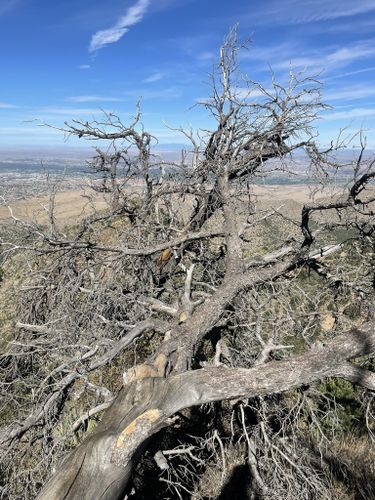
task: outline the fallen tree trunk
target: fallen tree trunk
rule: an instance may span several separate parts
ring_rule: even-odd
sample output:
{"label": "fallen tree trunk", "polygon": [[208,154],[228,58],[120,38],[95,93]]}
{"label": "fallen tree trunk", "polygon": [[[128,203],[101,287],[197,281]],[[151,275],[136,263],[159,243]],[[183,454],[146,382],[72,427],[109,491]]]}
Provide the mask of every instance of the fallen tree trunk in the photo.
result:
{"label": "fallen tree trunk", "polygon": [[275,394],[319,381],[328,377],[341,377],[375,391],[375,375],[353,364],[348,361],[375,351],[375,328],[371,328],[354,329],[329,341],[324,345],[316,345],[307,353],[294,356],[282,361],[275,361],[248,369],[220,367],[213,367],[181,373],[167,378],[157,377],[134,380],[123,388],[114,402],[104,415],[103,420],[88,438],[70,454],[37,498],[41,500],[98,499],[115,500],[123,499],[134,465],[150,439],[162,428],[172,423],[171,417],[182,409],[215,401]]}

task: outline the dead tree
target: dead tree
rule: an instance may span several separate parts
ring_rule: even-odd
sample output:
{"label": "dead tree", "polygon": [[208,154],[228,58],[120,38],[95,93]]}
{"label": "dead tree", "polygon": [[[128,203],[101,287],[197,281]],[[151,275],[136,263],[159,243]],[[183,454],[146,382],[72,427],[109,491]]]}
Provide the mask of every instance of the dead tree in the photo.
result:
{"label": "dead tree", "polygon": [[[110,114],[103,122],[66,124],[65,133],[111,144],[104,153],[99,148],[91,166],[103,175],[104,183],[93,187],[112,193],[108,211],[96,213],[73,228],[61,230],[53,217],[53,231],[14,218],[15,223],[29,229],[34,237],[24,246],[2,242],[6,256],[11,249],[33,255],[32,274],[22,293],[17,326],[19,332],[1,356],[3,408],[13,417],[0,431],[3,476],[14,484],[3,482],[3,498],[17,498],[22,487],[25,498],[54,499],[122,499],[132,492],[136,467],[152,449],[157,463],[167,474],[160,479],[173,498],[199,498],[199,473],[204,474],[213,452],[218,454],[217,464],[221,463],[220,489],[228,482],[228,446],[213,422],[218,418],[243,452],[250,476],[249,497],[272,498],[294,498],[297,490],[302,498],[317,498],[318,491],[330,495],[330,485],[304,444],[297,423],[306,418],[324,435],[312,403],[316,384],[333,376],[374,392],[375,376],[365,356],[375,353],[375,326],[373,318],[375,226],[374,160],[366,156],[364,144],[352,166],[338,162],[334,146],[323,152],[316,146],[314,122],[323,107],[319,81],[292,73],[286,87],[273,80],[270,89],[257,85],[238,72],[236,35],[233,30],[223,44],[211,84],[211,97],[202,103],[216,123],[214,131],[181,131],[192,145],[178,161],[167,161],[152,154],[153,137],[142,129],[140,111],[129,127]],[[277,206],[262,207],[252,187],[275,172],[292,176],[293,156],[303,150],[308,156],[315,175],[313,186],[326,185],[342,170],[351,169],[351,181],[344,186],[337,185],[329,198],[320,195],[302,208],[299,218]],[[178,429],[196,428],[194,407],[201,419],[203,446],[177,440]],[[174,475],[170,457],[186,457],[185,480]],[[328,302],[333,307],[331,328],[322,326]],[[354,322],[345,312],[348,301],[360,309]],[[270,224],[274,226],[266,248],[260,243]],[[99,414],[100,422],[87,436],[85,432]],[[289,407],[283,393],[294,394],[295,402]],[[199,414],[202,408],[211,408],[211,414]],[[224,423],[231,413],[232,424]],[[370,404],[364,412],[371,416]],[[24,450],[27,442],[34,450]]]}

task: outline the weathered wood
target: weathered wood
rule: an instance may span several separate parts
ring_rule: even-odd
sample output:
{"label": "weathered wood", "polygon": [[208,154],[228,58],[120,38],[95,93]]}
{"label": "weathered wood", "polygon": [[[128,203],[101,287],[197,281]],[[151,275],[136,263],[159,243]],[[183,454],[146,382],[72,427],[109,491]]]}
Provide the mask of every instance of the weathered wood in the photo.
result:
{"label": "weathered wood", "polygon": [[375,390],[375,374],[362,370],[347,361],[375,351],[375,328],[360,329],[355,329],[326,343],[322,349],[317,347],[304,354],[294,356],[282,361],[275,361],[249,369],[243,369],[220,367],[190,371],[165,378],[147,378],[134,381],[122,389],[112,406],[107,411],[102,422],[96,429],[64,462],[61,467],[37,498],[41,500],[105,499],[118,500],[123,498],[133,465],[151,437],[163,427],[170,424],[169,418],[181,409],[219,400],[260,396],[282,392],[313,383],[328,377],[341,377]]}
{"label": "weathered wood", "polygon": [[[107,410],[97,428],[64,461],[39,495],[41,500],[80,499],[123,499],[134,465],[161,428],[172,424],[174,415],[183,409],[216,401],[268,395],[290,390],[330,377],[340,377],[375,390],[375,375],[351,363],[351,358],[375,352],[374,328],[353,331],[312,348],[309,352],[280,361],[266,362],[274,340],[280,341],[311,328],[311,337],[303,337],[307,344],[319,329],[320,316],[325,309],[314,298],[310,324],[310,306],[298,311],[293,294],[286,296],[286,322],[275,309],[263,330],[258,314],[264,296],[273,301],[302,266],[315,270],[329,286],[338,284],[365,296],[356,284],[364,277],[367,285],[371,259],[351,284],[335,276],[345,274],[321,265],[321,260],[341,248],[342,243],[325,247],[326,237],[316,238],[320,231],[332,231],[332,225],[319,224],[320,229],[312,231],[312,214],[331,210],[348,211],[365,203],[358,198],[368,181],[375,179],[373,172],[359,176],[362,153],[354,170],[352,188],[344,201],[333,200],[303,207],[300,223],[301,234],[275,234],[275,248],[258,259],[255,242],[241,236],[247,225],[254,226],[270,216],[257,217],[250,186],[256,177],[271,173],[285,155],[306,146],[319,165],[325,154],[319,155],[310,126],[322,106],[315,79],[291,77],[289,87],[284,89],[273,80],[273,91],[259,87],[265,102],[252,103],[238,95],[237,62],[237,38],[233,30],[221,49],[218,73],[214,72],[212,95],[205,105],[217,123],[216,129],[197,143],[193,133],[183,132],[193,145],[193,162],[186,162],[187,152],[176,166],[179,173],[165,186],[165,176],[152,180],[151,172],[159,165],[164,170],[165,162],[151,163],[151,137],[140,123],[140,108],[130,126],[124,126],[116,115],[108,114],[105,123],[75,121],[63,130],[69,134],[92,139],[122,140],[118,150],[114,142],[106,153],[98,149],[91,166],[104,174],[101,185],[93,189],[107,191],[109,180],[112,209],[110,214],[98,215],[83,222],[70,240],[55,227],[51,200],[49,230],[12,218],[37,237],[30,248],[42,255],[60,255],[66,267],[54,266],[36,281],[36,287],[43,280],[38,307],[32,307],[18,326],[24,342],[20,353],[38,361],[35,380],[26,382],[33,392],[32,400],[19,412],[20,418],[0,433],[0,441],[9,457],[8,449],[17,447],[25,433],[45,455],[33,472],[32,497],[39,488],[43,465],[55,462],[49,451],[53,425],[63,417],[64,404],[79,379],[85,381],[89,373],[106,367],[136,339],[150,331],[161,333],[164,339],[154,342],[137,358],[143,363],[130,367],[125,359],[124,387]],[[229,368],[221,364],[219,346],[232,331],[233,349],[249,344],[244,358],[251,369]],[[122,157],[128,170],[129,179],[141,179],[145,190],[130,201],[123,179],[117,178],[117,167]],[[90,231],[97,222],[115,221],[113,229],[124,232],[118,245],[109,245],[105,234]],[[361,226],[362,217],[370,222],[373,212],[363,210],[351,221],[359,232],[358,241],[364,242],[374,231],[369,224]],[[221,338],[216,344],[215,367],[201,347],[210,333]],[[176,193],[191,197],[190,215],[173,206]],[[204,241],[218,236],[225,250],[216,258]],[[65,317],[74,334],[64,341]],[[185,286],[182,290],[178,267],[186,273]],[[263,348],[253,366],[256,342]],[[38,437],[39,427],[45,424],[46,438]],[[17,471],[18,460],[11,477],[24,476]],[[196,261],[198,281],[192,279]],[[50,328],[60,324],[64,325],[59,332]],[[298,297],[300,280],[294,280]],[[295,142],[297,137],[307,137],[305,142]],[[13,384],[13,374],[9,369],[8,380]],[[255,83],[248,81],[249,95]],[[337,322],[336,335],[344,323]],[[275,331],[267,341],[270,327]],[[242,209],[245,196],[249,205]],[[53,368],[45,373],[44,364]],[[366,247],[372,252],[374,241]],[[65,281],[71,289],[66,295]],[[272,157],[276,162],[265,165]],[[210,293],[201,289],[204,283]],[[96,412],[100,405],[88,411]]]}

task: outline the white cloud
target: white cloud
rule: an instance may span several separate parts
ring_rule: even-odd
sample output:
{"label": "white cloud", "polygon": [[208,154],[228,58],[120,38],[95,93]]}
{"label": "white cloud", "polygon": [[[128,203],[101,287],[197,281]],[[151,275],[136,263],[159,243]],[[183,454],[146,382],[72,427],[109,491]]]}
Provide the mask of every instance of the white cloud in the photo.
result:
{"label": "white cloud", "polygon": [[134,98],[151,99],[172,99],[177,98],[181,96],[181,89],[178,87],[168,87],[164,89],[153,90],[147,89],[142,89],[132,90],[124,92],[127,96]]}
{"label": "white cloud", "polygon": [[[186,54],[190,56],[194,57],[194,59],[202,60],[210,54],[207,48],[216,38],[212,32],[208,33],[202,34],[195,33],[184,36],[179,36],[174,38],[170,38],[169,42],[171,46],[182,51]],[[203,55],[203,59],[200,59],[200,55],[204,54]]]}
{"label": "white cloud", "polygon": [[279,43],[276,45],[266,47],[254,46],[250,46],[249,49],[240,53],[240,58],[244,60],[252,60],[261,62],[267,64],[273,61],[278,61],[283,60],[290,57],[297,51],[302,50],[295,43],[287,42]]}
{"label": "white cloud", "polygon": [[107,96],[89,95],[80,95],[82,96],[77,96],[67,97],[66,101],[79,103],[96,102],[121,102],[125,100],[123,98]]}
{"label": "white cloud", "polygon": [[375,47],[374,40],[370,40],[368,41],[360,42],[351,46],[341,48],[330,54],[326,56],[327,63],[339,64],[344,63],[351,62],[355,60],[375,56]]}
{"label": "white cloud", "polygon": [[152,83],[160,81],[166,77],[165,73],[160,72],[156,72],[154,73],[142,81],[142,83]]}
{"label": "white cloud", "polygon": [[87,64],[81,64],[83,65],[79,65],[78,68],[82,70],[86,70],[91,68],[91,65]]}
{"label": "white cloud", "polygon": [[[97,115],[102,113],[102,110],[99,108],[79,108],[57,107],[43,107],[36,111],[39,113],[43,113],[45,114],[71,116],[77,117],[79,115]],[[108,109],[104,111],[109,112]]]}
{"label": "white cloud", "polygon": [[105,30],[98,31],[92,36],[89,48],[89,52],[94,52],[104,47],[109,44],[119,41],[128,30],[128,28],[140,22],[147,10],[150,4],[150,0],[139,0],[127,10],[126,14],[119,19],[114,26]]}
{"label": "white cloud", "polygon": [[[259,88],[255,86],[256,87],[250,88],[243,87],[238,87],[234,89],[235,93],[235,96],[239,99],[255,99],[259,97],[264,97],[264,92]],[[267,91],[272,93],[272,89],[267,89]]]}
{"label": "white cloud", "polygon": [[[347,32],[352,33],[353,31],[353,20],[350,20],[346,22],[332,23],[329,27],[325,24],[319,28],[319,26],[316,27],[317,32],[324,33],[343,33]],[[366,18],[356,19],[355,22],[355,28],[357,33],[373,33],[375,26],[375,21],[374,16],[366,16]]]}
{"label": "white cloud", "polygon": [[197,59],[200,61],[207,61],[214,60],[217,58],[217,54],[215,52],[209,51],[203,51],[197,55]]}
{"label": "white cloud", "polygon": [[[323,69],[327,71],[330,71],[337,68],[347,66],[355,61],[363,59],[371,58],[375,56],[375,39],[369,39],[347,46],[333,49],[329,52],[323,53],[320,51],[311,51],[304,56],[300,56],[294,57],[292,53],[288,58],[278,62],[274,62],[270,61],[273,68],[276,69],[288,69],[290,65],[294,68],[306,68],[318,71]],[[272,56],[271,51],[269,51],[271,58]]]}
{"label": "white cloud", "polygon": [[284,1],[276,0],[272,0],[266,3],[266,8],[251,13],[251,18],[249,15],[249,21],[259,24],[297,24],[308,23],[331,20],[364,14],[375,10],[375,4],[373,0],[344,0],[288,0]]}
{"label": "white cloud", "polygon": [[326,120],[345,120],[358,118],[375,117],[375,108],[355,108],[350,110],[344,111],[335,112],[327,114],[323,117]]}
{"label": "white cloud", "polygon": [[19,126],[21,127],[0,127],[0,131],[1,135],[6,134],[6,135],[21,134],[19,133],[26,134],[31,134],[35,135],[40,136],[41,132],[41,128],[43,131],[43,135],[60,135],[61,137],[61,132],[47,127],[42,128],[37,126],[33,127],[23,127]]}
{"label": "white cloud", "polygon": [[1,0],[0,11],[0,15],[4,14],[10,11],[18,6],[21,2],[21,0]]}
{"label": "white cloud", "polygon": [[337,80],[335,79],[345,78],[349,76],[353,76],[359,74],[375,71],[375,66],[371,66],[371,67],[364,68],[357,70],[347,72],[334,75],[334,76],[327,78],[323,79],[326,81]]}
{"label": "white cloud", "polygon": [[334,100],[344,100],[349,101],[362,99],[375,96],[375,87],[370,85],[354,85],[348,87],[342,88],[338,88],[324,93],[324,98],[329,101]]}
{"label": "white cloud", "polygon": [[185,142],[186,138],[180,133],[178,131],[170,130],[166,128],[151,128],[150,133],[158,139],[160,143],[159,145],[163,143],[175,144],[180,145]]}
{"label": "white cloud", "polygon": [[0,102],[0,109],[12,109],[16,108],[16,106],[11,104],[7,103]]}

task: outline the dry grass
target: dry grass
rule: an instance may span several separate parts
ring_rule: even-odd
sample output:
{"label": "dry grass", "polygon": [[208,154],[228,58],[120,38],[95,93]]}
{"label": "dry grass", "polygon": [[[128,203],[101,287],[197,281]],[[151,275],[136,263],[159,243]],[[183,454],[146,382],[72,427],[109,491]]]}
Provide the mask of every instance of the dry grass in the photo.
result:
{"label": "dry grass", "polygon": [[333,474],[339,481],[336,485],[337,498],[344,500],[358,500],[362,498],[366,500],[375,500],[375,449],[374,442],[367,436],[358,436],[351,434],[347,434],[339,440],[333,441],[329,456],[329,460]]}
{"label": "dry grass", "polygon": [[[102,194],[89,191],[93,201],[93,205],[89,200],[87,196],[87,192],[83,190],[71,190],[57,193],[56,198],[56,209],[55,214],[58,221],[66,223],[74,223],[77,218],[90,215],[95,210],[103,210],[107,204]],[[15,216],[23,220],[33,220],[40,223],[47,222],[47,209],[49,202],[48,196],[44,196],[15,202],[11,204],[11,208]],[[8,207],[0,206],[0,222],[4,222],[9,221],[11,217]]]}
{"label": "dry grass", "polygon": [[[93,210],[93,206],[89,202],[87,197],[88,192],[79,189],[61,192],[56,195],[56,217],[63,222],[73,222],[75,218],[90,214]],[[254,186],[254,193],[258,198],[260,203],[273,201],[280,204],[293,202],[299,206],[308,201],[310,197],[311,190],[308,186],[298,185],[275,185],[271,186]],[[47,220],[46,208],[49,201],[47,196],[44,196],[15,202],[11,205],[14,215],[22,219],[28,220],[33,219],[42,223]],[[90,196],[93,196],[94,207],[98,210],[103,210],[106,206],[106,202],[103,195],[90,191]],[[0,206],[0,222],[5,221],[10,219],[10,213],[8,208],[4,206]]]}

